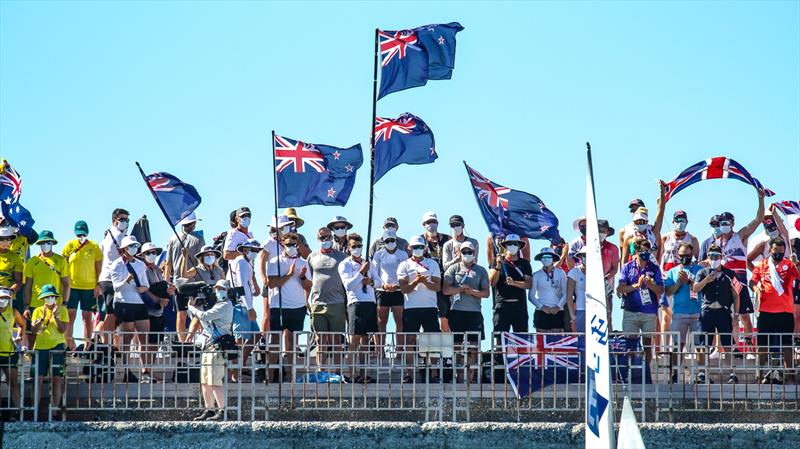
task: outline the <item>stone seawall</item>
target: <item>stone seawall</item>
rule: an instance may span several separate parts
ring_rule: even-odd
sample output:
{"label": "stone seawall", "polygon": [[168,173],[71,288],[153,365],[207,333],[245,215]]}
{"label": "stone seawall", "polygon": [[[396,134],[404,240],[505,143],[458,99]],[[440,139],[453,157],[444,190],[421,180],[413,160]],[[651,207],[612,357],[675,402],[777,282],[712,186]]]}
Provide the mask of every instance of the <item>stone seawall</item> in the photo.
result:
{"label": "stone seawall", "polygon": [[[292,422],[214,423],[160,422],[92,422],[88,423],[4,423],[2,430],[2,449],[62,449],[127,448],[148,449],[165,448],[220,449],[225,448],[360,449],[452,448],[519,449],[528,447],[562,449],[583,447],[583,425],[547,423],[477,423],[345,422],[312,423]],[[648,449],[717,449],[783,449],[800,446],[800,424],[777,424],[759,425],[737,424],[643,424],[640,429]]]}

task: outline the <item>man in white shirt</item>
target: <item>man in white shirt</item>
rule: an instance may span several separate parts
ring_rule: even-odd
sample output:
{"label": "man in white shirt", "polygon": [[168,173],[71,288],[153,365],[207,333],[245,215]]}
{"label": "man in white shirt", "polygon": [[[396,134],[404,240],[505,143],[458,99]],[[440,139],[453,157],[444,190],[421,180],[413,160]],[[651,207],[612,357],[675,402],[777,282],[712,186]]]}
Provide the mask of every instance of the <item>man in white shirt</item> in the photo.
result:
{"label": "man in white shirt", "polygon": [[[269,231],[269,237],[263,245],[262,250],[257,259],[258,269],[262,284],[265,286],[261,293],[265,312],[269,307],[269,290],[266,286],[268,285],[267,265],[270,260],[280,254],[283,249],[282,243],[278,241],[279,235],[281,240],[283,236],[291,232],[294,223],[285,215],[279,215],[277,218],[273,216]],[[266,312],[261,325],[265,330],[268,326],[268,316]]]}
{"label": "man in white shirt", "polygon": [[581,333],[585,332],[585,288],[586,284],[585,275],[585,261],[586,259],[585,248],[581,248],[576,252],[575,257],[579,262],[567,273],[567,302],[571,317],[571,331]]}
{"label": "man in white shirt", "polygon": [[564,271],[555,267],[555,263],[559,261],[559,256],[551,247],[545,247],[535,256],[534,260],[542,262],[543,268],[533,273],[531,287],[528,293],[528,299],[536,308],[534,315],[534,325],[537,331],[563,332],[565,320],[564,310],[567,300],[567,277]]}
{"label": "man in white shirt", "polygon": [[[400,289],[397,275],[399,265],[408,259],[408,253],[397,246],[399,239],[394,231],[385,231],[382,237],[381,247],[373,255],[372,264],[375,275],[374,279],[375,283],[379,332],[384,333],[387,328],[389,314],[391,310],[396,332],[403,332],[403,312],[404,296]],[[383,348],[383,339],[379,334],[376,339],[377,348]],[[403,344],[399,340],[397,344]]]}
{"label": "man in white shirt", "polygon": [[[362,257],[363,251],[363,240],[361,236],[355,233],[350,233],[347,238],[350,255],[339,264],[338,270],[347,295],[348,327],[349,340],[347,361],[348,365],[353,366],[353,354],[358,352],[358,364],[364,366],[362,347],[367,348],[369,335],[377,331],[377,312],[374,288],[374,279],[378,277],[371,268],[369,261]],[[365,370],[359,369],[357,374],[352,381],[356,383],[374,383],[374,379],[366,375]],[[352,371],[350,375],[355,375]]]}
{"label": "man in white shirt", "polygon": [[[121,256],[112,263],[109,269],[109,274],[114,290],[114,311],[119,328],[122,335],[122,349],[123,359],[127,366],[133,332],[136,332],[140,342],[144,342],[150,329],[149,317],[147,307],[140,296],[150,288],[146,273],[146,268],[143,262],[135,258],[141,244],[132,236],[127,236],[122,239],[120,246]],[[135,376],[126,369],[123,382],[138,382]]]}
{"label": "man in white shirt", "polygon": [[249,208],[244,206],[236,209],[234,219],[237,224],[228,231],[224,241],[223,250],[223,257],[227,260],[234,260],[239,256],[238,247],[247,241],[253,239],[253,235],[249,230],[251,219],[251,213]]}
{"label": "man in white shirt", "polygon": [[110,269],[113,262],[117,260],[120,256],[118,248],[123,238],[127,235],[127,231],[129,223],[129,213],[126,209],[116,208],[112,213],[112,225],[109,229],[105,231],[104,237],[101,243],[101,251],[103,255],[102,267],[98,280],[98,285],[102,292],[101,302],[98,307],[103,321],[102,326],[104,333],[101,339],[106,343],[110,343],[110,333],[115,332],[117,321],[115,317],[113,308],[114,296],[114,289],[110,275]]}
{"label": "man in white shirt", "polygon": [[308,294],[313,282],[305,276],[308,272],[308,265],[306,261],[299,257],[299,243],[296,234],[290,233],[282,236],[283,250],[281,254],[271,259],[268,266],[269,306],[269,326],[271,345],[277,345],[279,341],[277,331],[282,332],[285,354],[291,354],[293,350],[293,333],[303,331],[304,322],[308,309]]}
{"label": "man in white shirt", "polygon": [[[415,236],[409,242],[409,248],[412,254],[410,258],[400,264],[397,273],[400,289],[405,296],[403,319],[403,332],[418,333],[421,327],[424,332],[441,332],[438,319],[439,313],[437,306],[437,293],[440,289],[441,283],[441,273],[438,263],[432,259],[424,257],[425,250],[427,243],[422,236]],[[406,335],[406,363],[410,364],[413,360],[413,348],[416,342],[416,335]],[[408,374],[403,377],[403,383],[413,382],[413,378]]]}
{"label": "man in white shirt", "polygon": [[243,359],[241,363],[245,366],[253,348],[253,343],[258,332],[257,315],[253,303],[255,294],[253,283],[253,269],[252,264],[261,250],[261,245],[257,240],[249,239],[239,244],[236,249],[238,255],[229,265],[228,277],[235,293],[238,297],[238,303],[234,306],[232,332],[242,349]]}

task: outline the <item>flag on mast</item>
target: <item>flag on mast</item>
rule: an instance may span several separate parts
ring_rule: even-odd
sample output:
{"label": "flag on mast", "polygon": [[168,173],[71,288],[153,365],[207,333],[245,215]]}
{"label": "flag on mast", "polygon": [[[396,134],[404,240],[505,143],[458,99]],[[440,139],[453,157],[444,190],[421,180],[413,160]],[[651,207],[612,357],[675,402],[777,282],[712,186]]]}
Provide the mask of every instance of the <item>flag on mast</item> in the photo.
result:
{"label": "flag on mast", "polygon": [[609,345],[607,315],[608,310],[606,300],[596,208],[590,144],[587,141],[586,217],[586,323],[585,327],[586,373],[586,386],[585,445],[586,449],[614,448],[614,431],[611,401],[611,374],[609,360]]}

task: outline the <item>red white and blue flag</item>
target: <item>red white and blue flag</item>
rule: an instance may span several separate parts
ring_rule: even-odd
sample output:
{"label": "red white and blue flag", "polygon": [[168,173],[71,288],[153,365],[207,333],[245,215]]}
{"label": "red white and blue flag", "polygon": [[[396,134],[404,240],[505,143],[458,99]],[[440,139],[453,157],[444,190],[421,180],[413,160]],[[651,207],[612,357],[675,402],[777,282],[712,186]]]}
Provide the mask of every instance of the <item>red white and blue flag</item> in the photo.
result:
{"label": "red white and blue flag", "polygon": [[759,180],[751,176],[749,172],[738,162],[728,157],[713,157],[697,163],[684,170],[673,180],[665,183],[666,190],[665,197],[665,202],[682,190],[689,186],[698,182],[710,179],[721,179],[726,178],[735,179],[747,183],[764,192],[766,196],[775,196],[774,192],[764,187]]}
{"label": "red white and blue flag", "polygon": [[506,375],[518,398],[523,398],[534,392],[554,383],[577,383],[579,378],[582,354],[579,347],[579,339],[576,335],[532,334],[515,333],[503,332],[501,340],[506,366]]}
{"label": "red white and blue flag", "polygon": [[22,177],[7,161],[3,161],[0,167],[0,219],[8,221],[13,226],[17,228],[19,233],[24,236],[32,243],[36,238],[36,234],[33,229],[34,221],[29,211],[19,203],[22,189]]}
{"label": "red white and blue flag", "polygon": [[10,166],[7,161],[3,161],[3,167],[0,173],[0,186],[5,186],[11,190],[5,189],[3,190],[8,192],[8,196],[11,198],[11,202],[18,202],[22,191],[22,178],[17,171]]}
{"label": "red white and blue flag", "polygon": [[201,197],[195,188],[191,185],[182,181],[177,177],[166,172],[157,172],[146,176],[145,181],[148,187],[159,205],[173,227],[196,209],[201,204]]}
{"label": "red white and blue flag", "polygon": [[782,212],[785,216],[785,226],[788,232],[790,240],[800,238],[800,201],[795,201],[787,200],[785,201],[773,203],[774,207]]}
{"label": "red white and blue flag", "polygon": [[776,202],[772,205],[786,215],[800,215],[800,201],[796,201],[786,200],[787,201]]}
{"label": "red white and blue flag", "polygon": [[395,119],[376,117],[375,128],[375,142],[374,183],[382,178],[388,171],[401,164],[418,165],[433,163],[438,157],[435,148],[435,142],[433,133],[423,120],[409,113],[404,113]]}

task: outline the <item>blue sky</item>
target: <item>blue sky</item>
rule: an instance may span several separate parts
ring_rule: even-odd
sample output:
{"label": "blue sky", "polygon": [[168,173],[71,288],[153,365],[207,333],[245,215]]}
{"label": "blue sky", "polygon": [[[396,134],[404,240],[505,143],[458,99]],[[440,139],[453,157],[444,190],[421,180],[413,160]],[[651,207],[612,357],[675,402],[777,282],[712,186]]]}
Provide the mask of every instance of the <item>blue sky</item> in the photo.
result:
{"label": "blue sky", "polygon": [[[563,235],[572,239],[571,220],[584,213],[584,141],[593,142],[599,214],[618,229],[630,220],[626,204],[635,196],[655,207],[658,178],[670,179],[687,166],[710,156],[727,155],[739,161],[782,199],[800,199],[800,2],[413,2],[25,2],[0,2],[0,152],[25,178],[22,201],[33,213],[39,229],[51,229],[63,243],[71,237],[74,220],[85,219],[96,239],[109,224],[111,209],[124,206],[135,216],[148,214],[156,241],[165,241],[171,234],[133,164],[138,159],[146,171],[168,171],[195,185],[204,198],[198,211],[206,235],[226,230],[228,212],[242,204],[253,208],[253,229],[262,240],[273,206],[270,131],[315,143],[369,148],[374,28],[395,29],[454,21],[462,24],[453,79],[390,95],[378,103],[378,115],[395,116],[407,111],[422,117],[435,133],[439,158],[433,165],[395,168],[375,188],[375,230],[387,215],[398,217],[402,236],[420,233],[422,212],[434,209],[443,223],[454,212],[465,216],[467,233],[484,238],[486,233],[460,161],[464,160],[495,182],[539,195],[561,220]],[[756,193],[744,183],[724,180],[701,183],[681,192],[668,205],[668,215],[678,208],[688,211],[690,231],[706,237],[708,216],[728,209],[742,225],[755,214]],[[366,235],[368,169],[362,168],[346,208],[305,207],[300,210],[309,237],[333,215],[345,215]]]}

